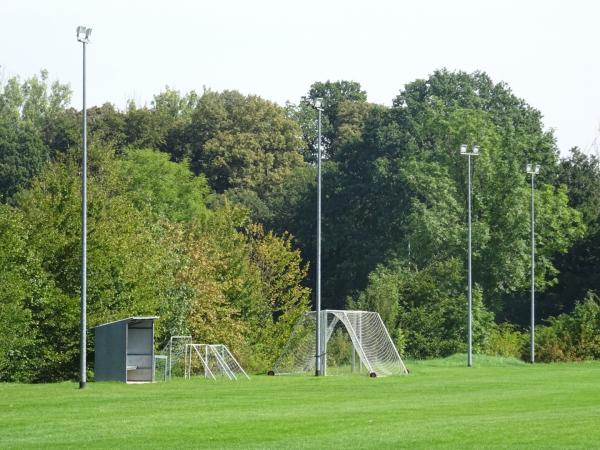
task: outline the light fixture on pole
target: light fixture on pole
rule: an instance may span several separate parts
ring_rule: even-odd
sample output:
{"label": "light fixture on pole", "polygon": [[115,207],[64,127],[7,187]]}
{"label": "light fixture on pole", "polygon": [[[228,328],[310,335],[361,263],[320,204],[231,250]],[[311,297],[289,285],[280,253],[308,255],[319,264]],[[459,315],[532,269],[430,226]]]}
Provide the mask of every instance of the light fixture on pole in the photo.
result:
{"label": "light fixture on pole", "polygon": [[319,97],[315,98],[309,98],[303,97],[304,101],[316,109],[318,113],[317,158],[317,236],[316,291],[316,303],[315,309],[316,317],[316,340],[315,363],[315,376],[324,375],[324,365],[322,359],[322,338],[321,334],[322,330],[321,317],[321,194],[322,190],[321,175],[321,162],[322,158],[321,135],[322,112],[323,110],[323,99]]}
{"label": "light fixture on pole", "polygon": [[472,367],[472,244],[472,211],[471,188],[471,156],[479,156],[479,146],[475,145],[472,148],[470,153],[466,144],[462,144],[460,147],[460,154],[467,156],[468,162],[468,322],[467,351],[467,366]]}
{"label": "light fixture on pole", "polygon": [[535,176],[539,174],[541,165],[537,164],[526,163],[526,173],[531,175],[531,319],[530,342],[530,361],[533,365],[535,361],[535,215],[534,192],[534,182]]}
{"label": "light fixture on pole", "polygon": [[80,294],[81,298],[80,311],[80,381],[79,385],[80,389],[85,388],[87,380],[86,372],[87,362],[87,348],[86,329],[87,301],[86,297],[87,289],[87,122],[86,99],[86,45],[89,44],[92,29],[82,26],[78,26],[76,30],[77,41],[82,43],[83,47],[83,104],[82,111],[83,115],[82,123],[83,156],[82,159],[82,185],[81,189],[82,203],[82,231],[81,240],[82,244],[81,269],[81,290]]}

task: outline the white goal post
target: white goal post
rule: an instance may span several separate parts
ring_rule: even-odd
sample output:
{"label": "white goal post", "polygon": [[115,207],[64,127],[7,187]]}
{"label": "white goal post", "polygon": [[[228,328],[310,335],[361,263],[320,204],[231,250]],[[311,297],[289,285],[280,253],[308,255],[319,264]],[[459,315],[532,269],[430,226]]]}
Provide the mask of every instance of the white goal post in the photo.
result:
{"label": "white goal post", "polygon": [[185,336],[171,336],[167,345],[163,351],[165,352],[167,357],[166,370],[166,374],[165,379],[172,380],[173,367],[175,367],[180,360],[184,359],[185,355],[186,345],[192,343],[192,336],[187,335]]}
{"label": "white goal post", "polygon": [[[369,376],[373,377],[380,376],[407,374],[407,370],[379,314],[375,312],[344,310],[322,310],[321,315],[321,333],[322,363],[321,372],[326,376],[328,361],[328,345],[334,333],[340,333],[337,329],[345,331],[350,342],[352,367],[354,369],[355,354],[359,358],[359,363],[365,367]],[[305,314],[295,326],[289,339],[281,354],[270,373],[279,375],[304,373],[314,371],[315,366],[316,336],[316,312],[312,311]]]}

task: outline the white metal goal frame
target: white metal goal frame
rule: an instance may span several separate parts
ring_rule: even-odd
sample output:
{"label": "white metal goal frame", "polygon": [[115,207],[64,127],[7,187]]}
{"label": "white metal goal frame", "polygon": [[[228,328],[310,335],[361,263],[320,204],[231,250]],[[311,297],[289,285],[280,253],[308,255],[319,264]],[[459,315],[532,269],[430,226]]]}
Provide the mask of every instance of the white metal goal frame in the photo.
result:
{"label": "white metal goal frame", "polygon": [[162,362],[162,369],[163,367],[162,376],[162,381],[166,381],[167,379],[168,367],[168,357],[169,356],[156,354],[155,356],[154,354],[154,364],[153,369],[156,375],[157,368],[159,364],[159,362]]}
{"label": "white metal goal frame", "polygon": [[250,378],[230,351],[227,346],[220,344],[206,344],[188,343],[185,347],[185,371],[184,378],[191,379],[193,372],[193,368],[194,358],[197,358],[204,373],[204,377],[216,380],[217,375],[222,375],[231,380],[236,380],[240,377]]}
{"label": "white metal goal frame", "polygon": [[[358,355],[359,363],[365,366],[370,377],[407,374],[408,372],[379,314],[375,312],[347,310],[322,310],[320,318],[321,362],[321,371],[322,375],[327,375],[327,349],[328,343],[336,327],[342,326],[348,334],[353,347],[352,358],[352,364],[354,368],[354,354]],[[316,312],[312,311],[305,314],[296,324],[288,341],[270,374],[278,375],[304,373],[309,372],[315,368],[316,333]]]}
{"label": "white metal goal frame", "polygon": [[165,350],[167,358],[166,371],[166,379],[171,380],[173,367],[180,359],[185,358],[185,353],[186,345],[192,342],[192,336],[187,335],[183,336],[171,336]]}

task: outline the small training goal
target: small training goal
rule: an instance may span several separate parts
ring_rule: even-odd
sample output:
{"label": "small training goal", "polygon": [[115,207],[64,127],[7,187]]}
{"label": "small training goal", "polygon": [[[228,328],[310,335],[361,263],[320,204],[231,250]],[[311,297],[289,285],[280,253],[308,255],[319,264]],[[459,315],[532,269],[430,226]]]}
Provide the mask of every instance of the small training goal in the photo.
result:
{"label": "small training goal", "polygon": [[167,344],[163,350],[164,356],[160,355],[161,359],[166,357],[164,380],[171,380],[174,374],[177,376],[181,376],[184,372],[184,363],[186,348],[187,345],[192,343],[192,336],[187,335],[185,336],[171,336]]}
{"label": "small training goal", "polygon": [[190,379],[194,373],[200,372],[206,378],[215,380],[218,376],[232,380],[236,380],[241,377],[250,378],[226,346],[222,344],[204,344],[188,343],[185,347],[185,354],[184,358],[185,362],[185,378]]}
{"label": "small training goal", "polygon": [[[406,374],[407,370],[379,314],[375,312],[344,310],[322,310],[320,314],[321,366],[321,374],[326,375],[329,367],[336,373],[342,373],[339,368],[347,368],[353,372],[360,372],[364,370],[372,377]],[[294,328],[288,341],[270,373],[275,375],[308,373],[315,372],[316,336],[316,311],[305,313]]]}

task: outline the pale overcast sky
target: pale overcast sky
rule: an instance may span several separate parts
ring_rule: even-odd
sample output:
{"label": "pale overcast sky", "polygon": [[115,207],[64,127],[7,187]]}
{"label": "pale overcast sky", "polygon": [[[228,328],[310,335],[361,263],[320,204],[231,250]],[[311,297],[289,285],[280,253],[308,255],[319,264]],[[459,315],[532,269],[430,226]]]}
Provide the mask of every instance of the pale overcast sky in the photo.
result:
{"label": "pale overcast sky", "polygon": [[92,42],[88,49],[88,104],[111,102],[122,108],[129,97],[144,105],[167,85],[182,91],[202,91],[203,86],[216,90],[237,89],[246,94],[256,94],[282,104],[287,100],[296,102],[314,81],[346,79],[360,82],[371,101],[389,105],[405,83],[425,77],[437,68],[486,71],[495,81],[506,81],[516,94],[543,112],[545,127],[555,129],[561,153],[576,145],[589,150],[600,126],[600,0],[555,1],[471,0],[438,1],[330,0],[279,1],[275,0],[166,1],[90,0],[0,0],[0,63],[3,79],[15,75],[27,78],[45,67],[53,78],[70,84],[74,91],[73,105],[81,106],[81,45],[76,42],[75,29],[78,24],[93,27]]}

